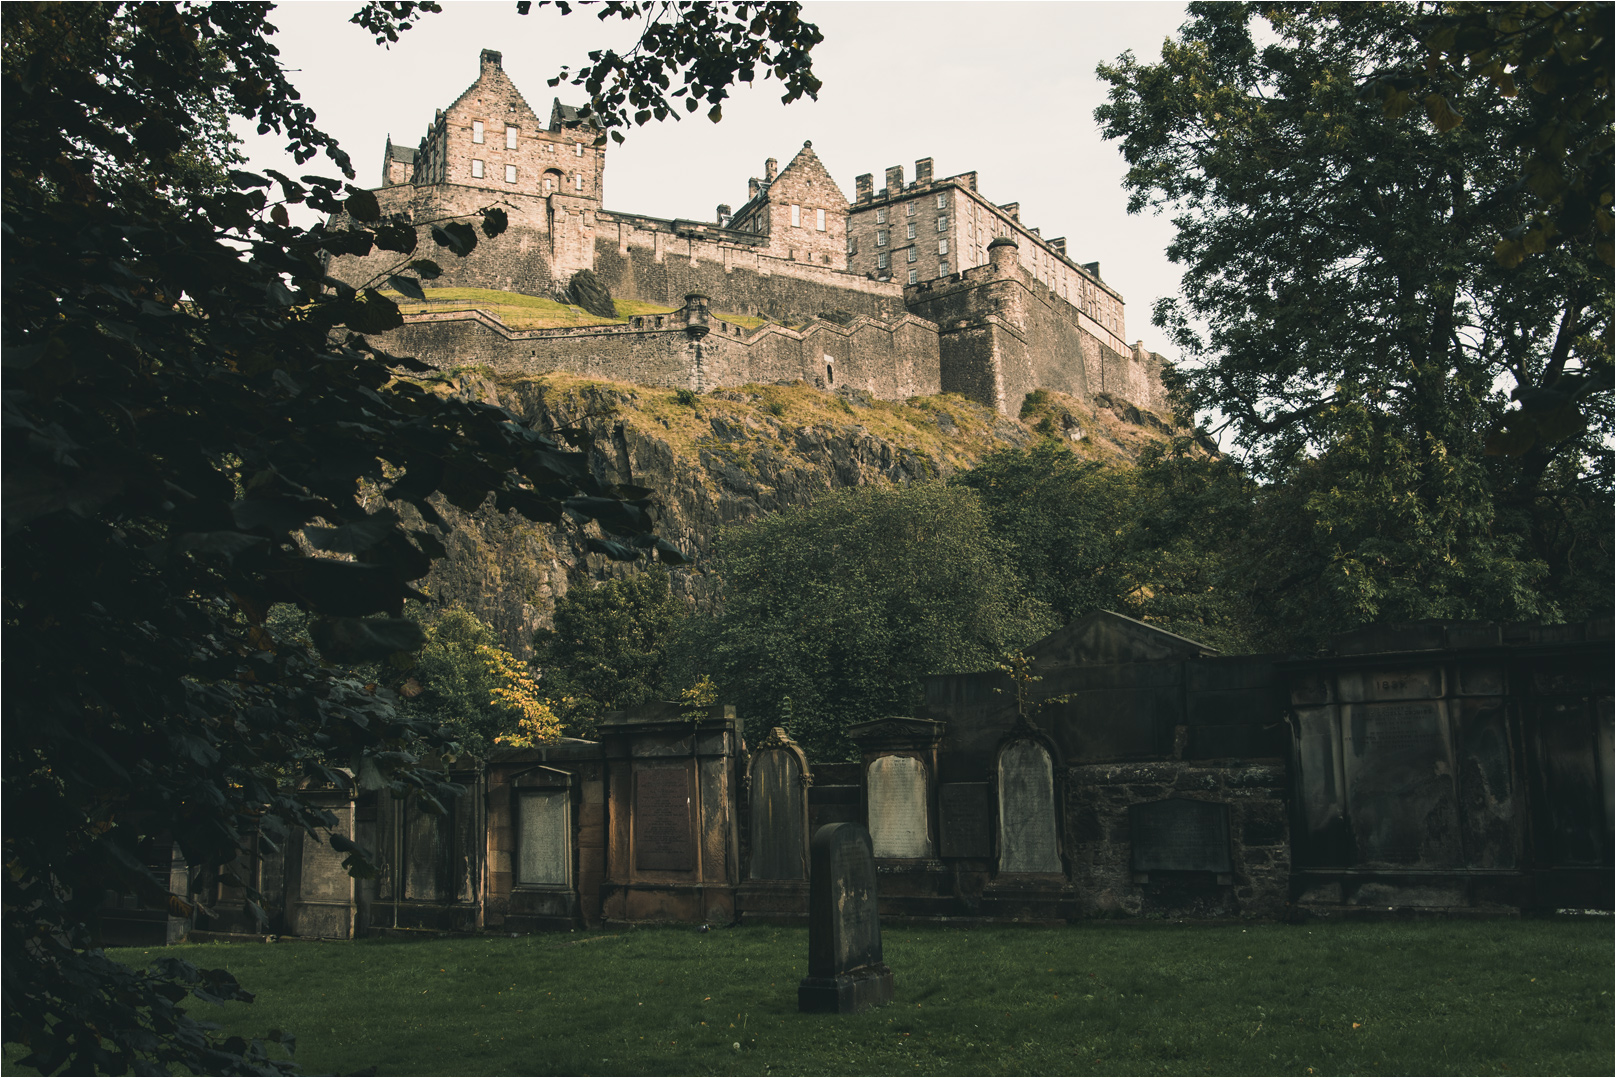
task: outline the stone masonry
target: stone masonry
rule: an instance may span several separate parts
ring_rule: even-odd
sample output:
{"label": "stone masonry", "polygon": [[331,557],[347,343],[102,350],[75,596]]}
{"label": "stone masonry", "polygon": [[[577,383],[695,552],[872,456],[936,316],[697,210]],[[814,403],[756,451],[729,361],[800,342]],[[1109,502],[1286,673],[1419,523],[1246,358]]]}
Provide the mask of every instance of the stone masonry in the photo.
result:
{"label": "stone masonry", "polygon": [[[714,221],[668,220],[603,209],[605,150],[598,127],[556,99],[543,122],[503,70],[500,52],[482,50],[477,81],[434,118],[414,150],[386,141],[379,199],[384,211],[420,224],[471,215],[494,204],[506,210],[511,227],[464,259],[440,257],[445,274],[426,286],[482,288],[561,298],[573,273],[589,267],[614,296],[674,308],[674,314],[581,330],[520,332],[471,307],[407,315],[405,325],[377,342],[447,368],[482,365],[513,372],[568,371],[697,390],[781,379],[864,390],[888,400],[953,391],[1014,416],[1028,392],[1043,387],[1083,396],[1104,393],[1150,410],[1169,411],[1161,357],[1126,341],[1122,296],[1100,279],[1098,263],[1078,264],[1066,255],[1066,243],[1020,224],[1017,204],[994,205],[977,192],[975,172],[934,180],[931,158],[916,162],[916,178],[906,185],[901,167],[890,168],[879,192],[869,175],[859,176],[851,203],[807,142],[783,169],[770,157],[737,210],[718,204]],[[354,285],[377,284],[398,260],[380,253],[334,260],[331,274]],[[710,310],[768,319],[770,324],[750,330],[706,316]]]}

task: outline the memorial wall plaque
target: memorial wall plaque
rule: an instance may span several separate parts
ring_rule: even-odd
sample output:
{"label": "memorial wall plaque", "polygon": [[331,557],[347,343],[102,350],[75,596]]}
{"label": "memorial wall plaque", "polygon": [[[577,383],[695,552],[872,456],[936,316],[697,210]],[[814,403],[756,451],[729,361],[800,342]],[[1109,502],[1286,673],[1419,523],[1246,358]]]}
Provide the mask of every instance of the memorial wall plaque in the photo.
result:
{"label": "memorial wall plaque", "polygon": [[869,830],[876,857],[907,858],[924,858],[932,855],[927,816],[927,774],[923,763],[911,757],[899,756],[883,756],[872,760],[868,766],[866,789],[868,804]]}
{"label": "memorial wall plaque", "polygon": [[1001,749],[998,762],[999,820],[999,872],[1004,873],[1054,874],[1062,871],[1056,825],[1052,762],[1048,751],[1035,740],[1016,740]]}
{"label": "memorial wall plaque", "polygon": [[980,782],[968,783],[947,783],[940,786],[941,830],[942,856],[947,857],[984,858],[991,856],[991,831],[992,821],[989,783]]}
{"label": "memorial wall plaque", "polygon": [[522,791],[519,795],[519,836],[518,883],[528,886],[563,887],[570,885],[572,858],[570,816],[570,793],[567,789]]}
{"label": "memorial wall plaque", "polygon": [[1133,872],[1187,871],[1231,873],[1229,808],[1227,804],[1183,798],[1129,805],[1131,856],[1130,864]]}
{"label": "memorial wall plaque", "polygon": [[635,852],[635,866],[638,871],[689,871],[695,868],[690,775],[685,769],[657,768],[636,771],[635,776],[635,798],[632,829]]}
{"label": "memorial wall plaque", "polygon": [[1461,868],[1460,830],[1454,778],[1455,766],[1443,702],[1437,701],[1343,705],[1346,806],[1361,863],[1437,868]]}
{"label": "memorial wall plaque", "polygon": [[[353,881],[343,864],[346,855],[330,845],[331,830],[319,827],[313,836],[305,834],[302,846],[300,897],[305,902],[346,902],[351,899]],[[352,808],[346,806],[333,809],[337,822],[336,833],[349,838],[352,834]]]}

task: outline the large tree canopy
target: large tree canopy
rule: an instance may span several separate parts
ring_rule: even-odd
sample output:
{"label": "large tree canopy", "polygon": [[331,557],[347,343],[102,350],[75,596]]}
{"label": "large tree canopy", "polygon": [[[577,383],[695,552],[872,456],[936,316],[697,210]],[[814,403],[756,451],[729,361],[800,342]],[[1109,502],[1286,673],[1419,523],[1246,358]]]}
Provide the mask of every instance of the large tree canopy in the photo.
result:
{"label": "large tree canopy", "polygon": [[[1319,528],[1286,577],[1352,595],[1356,616],[1562,617],[1588,598],[1576,579],[1602,529],[1587,530],[1610,499],[1611,287],[1597,237],[1609,215],[1582,229],[1581,237],[1510,266],[1495,258],[1496,245],[1542,204],[1518,179],[1530,167],[1544,115],[1529,93],[1506,98],[1487,78],[1450,79],[1417,108],[1389,108],[1377,87],[1427,62],[1429,26],[1409,4],[1191,4],[1190,19],[1154,64],[1127,55],[1099,71],[1113,89],[1096,116],[1129,162],[1130,209],[1168,208],[1178,231],[1168,254],[1184,268],[1182,296],[1160,301],[1154,315],[1183,352],[1182,391],[1185,406],[1225,418],[1254,478],[1307,488],[1329,475],[1332,484],[1302,500]],[[1609,146],[1609,95],[1595,129]],[[1343,489],[1365,492],[1345,518]]]}
{"label": "large tree canopy", "polygon": [[[296,796],[299,783],[379,786],[432,799],[441,783],[410,750],[453,736],[394,706],[392,694],[322,661],[407,663],[424,638],[401,608],[442,548],[437,504],[472,510],[486,502],[548,524],[591,528],[590,548],[611,557],[680,556],[656,536],[649,492],[596,482],[581,444],[566,445],[497,408],[457,399],[414,379],[423,366],[378,350],[364,336],[400,324],[380,285],[408,290],[439,270],[427,255],[458,257],[503,231],[500,210],[426,223],[380,218],[374,196],[332,178],[242,174],[209,147],[225,113],[280,133],[299,163],[323,153],[350,179],[349,160],[317,126],[278,62],[268,4],[6,4],[0,96],[4,103],[3,256],[5,620],[4,773],[4,1038],[44,1072],[185,1067],[196,1074],[275,1070],[262,1045],[217,1041],[179,1006],[186,996],[247,998],[228,974],[169,960],[137,974],[93,951],[97,907],[110,889],[188,914],[193,896],[173,895],[142,866],[141,843],[176,841],[194,867],[227,866],[251,835],[272,846],[287,828],[330,822]],[[376,249],[396,255],[391,279],[357,291],[324,275],[326,258]],[[268,612],[280,602],[311,612],[313,649],[276,631]],[[361,14],[386,37],[417,5],[374,3]],[[331,219],[307,230],[288,223],[288,204],[307,203]],[[729,85],[737,68],[703,67],[703,85]],[[366,851],[342,846],[355,873],[372,870]],[[412,505],[423,523],[407,525],[388,503]],[[656,18],[678,20],[681,5],[667,5]],[[702,61],[674,47],[670,63]]]}

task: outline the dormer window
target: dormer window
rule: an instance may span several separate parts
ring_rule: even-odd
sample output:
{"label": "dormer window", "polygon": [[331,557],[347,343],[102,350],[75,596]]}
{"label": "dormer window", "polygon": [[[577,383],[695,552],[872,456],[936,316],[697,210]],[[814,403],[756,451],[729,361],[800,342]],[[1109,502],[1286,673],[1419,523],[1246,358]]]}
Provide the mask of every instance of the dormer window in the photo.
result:
{"label": "dormer window", "polygon": [[505,144],[507,149],[512,150],[517,149],[519,128],[512,126],[505,127]]}
{"label": "dormer window", "polygon": [[472,142],[475,144],[482,144],[485,142],[484,129],[484,125],[482,121],[473,121],[472,126]]}

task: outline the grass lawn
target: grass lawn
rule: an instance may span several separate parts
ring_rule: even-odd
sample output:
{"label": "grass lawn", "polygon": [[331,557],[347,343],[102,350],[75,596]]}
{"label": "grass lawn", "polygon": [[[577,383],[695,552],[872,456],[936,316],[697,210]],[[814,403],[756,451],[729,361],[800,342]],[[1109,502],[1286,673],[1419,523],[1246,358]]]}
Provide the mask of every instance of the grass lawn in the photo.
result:
{"label": "grass lawn", "polygon": [[[195,1009],[243,1035],[281,1026],[298,1034],[297,1059],[306,1074],[344,1073],[375,1065],[379,1074],[1612,1074],[1612,922],[1606,917],[1561,920],[1220,926],[1096,923],[1060,928],[895,928],[884,932],[885,953],[897,981],[894,1004],[856,1016],[798,1015],[794,993],[806,969],[807,931],[763,926],[700,932],[690,927],[448,940],[202,945],[170,949],[201,966],[228,966],[258,998],[256,1004]],[[134,965],[155,951],[116,952]]]}

